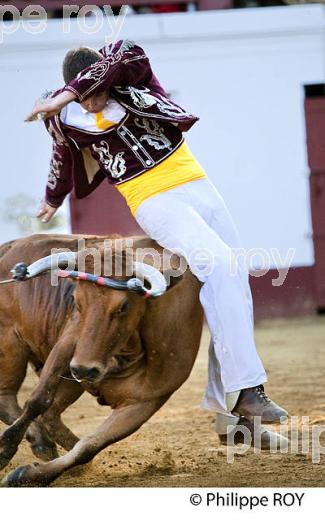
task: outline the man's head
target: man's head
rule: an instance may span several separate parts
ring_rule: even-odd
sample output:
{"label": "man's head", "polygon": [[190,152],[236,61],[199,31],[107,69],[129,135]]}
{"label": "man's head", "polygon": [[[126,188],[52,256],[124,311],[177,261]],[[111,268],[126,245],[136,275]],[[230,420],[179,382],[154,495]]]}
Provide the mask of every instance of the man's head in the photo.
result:
{"label": "man's head", "polygon": [[[71,81],[76,78],[79,73],[93,64],[103,59],[103,56],[97,51],[89,47],[83,47],[85,46],[69,50],[66,55],[63,62],[63,75],[65,83],[67,84]],[[96,113],[103,110],[108,100],[108,92],[100,92],[85,99],[81,104],[82,107],[89,112]]]}
{"label": "man's head", "polygon": [[67,52],[64,59],[62,68],[63,70],[63,75],[65,83],[67,84],[71,81],[76,78],[79,73],[93,64],[103,59],[103,56],[99,52],[94,49],[87,47],[82,46],[82,47],[72,49]]}

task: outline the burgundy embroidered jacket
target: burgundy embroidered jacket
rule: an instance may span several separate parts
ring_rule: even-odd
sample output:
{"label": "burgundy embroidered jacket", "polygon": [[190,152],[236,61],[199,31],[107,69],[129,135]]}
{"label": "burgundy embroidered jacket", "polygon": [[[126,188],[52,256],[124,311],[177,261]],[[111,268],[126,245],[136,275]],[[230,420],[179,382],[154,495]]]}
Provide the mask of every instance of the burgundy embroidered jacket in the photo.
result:
{"label": "burgundy embroidered jacket", "polygon": [[59,114],[44,121],[48,131],[53,139],[53,148],[46,192],[46,201],[52,206],[57,207],[61,205],[66,195],[74,188],[77,199],[85,197],[97,187],[105,177],[113,184],[122,183],[141,174],[161,162],[176,150],[183,141],[182,132],[189,130],[198,119],[170,100],[152,71],[149,60],[142,48],[127,40],[108,45],[100,51],[104,59],[84,70],[72,81],[62,89],[53,94],[56,95],[64,90],[72,91],[80,101],[98,92],[108,90],[110,96],[116,99],[126,110],[126,114],[118,124],[105,131],[94,132],[78,129],[62,122]]}

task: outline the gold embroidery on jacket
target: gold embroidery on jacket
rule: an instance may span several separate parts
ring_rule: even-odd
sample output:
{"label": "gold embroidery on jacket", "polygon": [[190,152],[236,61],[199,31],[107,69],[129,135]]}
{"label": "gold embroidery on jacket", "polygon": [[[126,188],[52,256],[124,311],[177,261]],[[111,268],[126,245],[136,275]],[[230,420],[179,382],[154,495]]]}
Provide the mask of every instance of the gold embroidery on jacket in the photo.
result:
{"label": "gold embroidery on jacket", "polygon": [[115,90],[123,94],[129,94],[133,102],[138,108],[143,109],[151,107],[156,105],[160,112],[169,116],[186,117],[190,116],[190,114],[180,107],[179,107],[165,97],[157,97],[150,93],[150,89],[146,87],[141,88],[137,88],[132,86],[124,87],[120,87],[116,86]]}
{"label": "gold embroidery on jacket", "polygon": [[170,140],[164,135],[164,130],[155,120],[146,118],[135,118],[134,122],[138,127],[146,130],[147,134],[142,134],[139,141],[147,141],[149,145],[153,146],[157,150],[167,149],[171,150],[172,144]]}
{"label": "gold embroidery on jacket", "polygon": [[122,176],[126,171],[125,161],[123,157],[124,152],[120,152],[115,155],[115,158],[110,152],[108,143],[104,141],[100,141],[100,146],[92,145],[93,150],[98,153],[99,157],[99,161],[105,170],[109,171],[113,178],[118,178]]}
{"label": "gold embroidery on jacket", "polygon": [[129,40],[125,40],[117,52],[113,54],[109,54],[104,60],[94,63],[85,74],[82,70],[77,77],[78,83],[79,83],[85,80],[94,80],[95,82],[87,91],[82,94],[82,99],[85,99],[100,83],[102,79],[107,73],[110,67],[121,61],[125,52],[132,48],[135,44]]}
{"label": "gold embroidery on jacket", "polygon": [[61,156],[57,149],[56,145],[54,143],[53,147],[53,151],[51,160],[50,165],[50,171],[48,176],[48,180],[47,184],[49,188],[53,190],[56,188],[58,180],[60,177],[60,171],[64,163],[60,160]]}

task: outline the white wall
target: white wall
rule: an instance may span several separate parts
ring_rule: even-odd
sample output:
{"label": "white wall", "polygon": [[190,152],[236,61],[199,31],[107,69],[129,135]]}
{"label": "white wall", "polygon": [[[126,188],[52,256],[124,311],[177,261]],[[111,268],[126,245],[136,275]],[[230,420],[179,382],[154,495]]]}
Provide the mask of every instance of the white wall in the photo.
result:
{"label": "white wall", "polygon": [[[173,92],[175,100],[202,118],[188,134],[188,140],[193,150],[224,197],[234,217],[246,248],[277,248],[283,259],[291,247],[296,250],[292,265],[312,265],[313,259],[303,105],[303,84],[324,81],[324,44],[325,8],[319,5],[160,15],[127,16],[120,36],[134,39],[142,45],[151,57],[152,65],[166,88]],[[71,46],[82,44],[100,47],[111,28],[105,23],[102,31],[92,35],[82,33],[76,21],[72,24],[70,34],[62,34],[62,20],[50,20],[44,34],[28,34],[22,29],[4,37],[4,43],[0,44],[0,88],[2,104],[1,146],[2,188],[0,192],[0,213],[8,199],[18,193],[39,199],[43,192],[47,174],[51,143],[41,123],[23,124],[23,119],[42,90],[61,87],[60,65],[65,52]],[[0,242],[18,236],[21,232],[16,225],[6,223],[1,215]],[[259,267],[260,263],[256,257],[254,267]]]}

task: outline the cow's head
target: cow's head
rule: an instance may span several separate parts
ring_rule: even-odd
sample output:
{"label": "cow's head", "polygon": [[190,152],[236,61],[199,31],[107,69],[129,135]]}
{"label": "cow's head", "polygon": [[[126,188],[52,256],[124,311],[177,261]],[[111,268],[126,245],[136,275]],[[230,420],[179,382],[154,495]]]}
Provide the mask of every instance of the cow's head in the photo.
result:
{"label": "cow's head", "polygon": [[[29,266],[25,279],[33,277],[50,270],[59,276],[74,279],[75,287],[74,293],[75,307],[74,313],[78,316],[78,331],[75,350],[70,365],[71,374],[78,381],[98,382],[104,377],[111,362],[124,346],[137,327],[145,312],[147,299],[160,297],[167,289],[166,279],[160,271],[147,263],[132,260],[130,273],[130,262],[125,261],[123,254],[118,257],[123,270],[120,275],[102,276],[94,275],[94,260],[92,256],[85,256],[85,271],[71,270],[71,266],[78,265],[78,253],[58,253],[41,259]],[[67,266],[69,261],[70,270],[63,271],[62,268]],[[113,261],[112,272],[116,272]],[[115,254],[114,261],[118,258]],[[102,267],[105,267],[102,260]]]}

